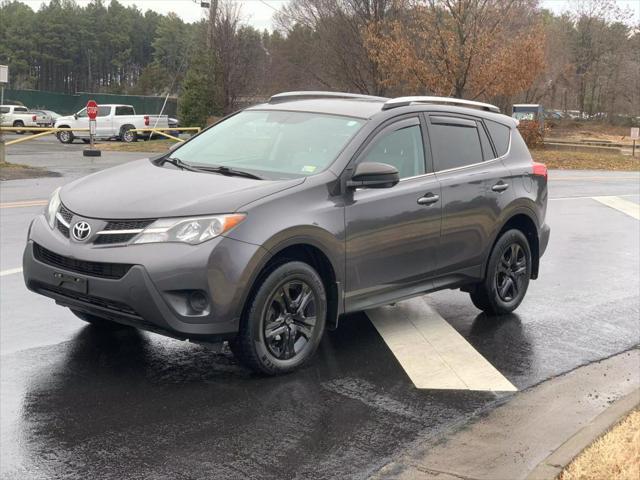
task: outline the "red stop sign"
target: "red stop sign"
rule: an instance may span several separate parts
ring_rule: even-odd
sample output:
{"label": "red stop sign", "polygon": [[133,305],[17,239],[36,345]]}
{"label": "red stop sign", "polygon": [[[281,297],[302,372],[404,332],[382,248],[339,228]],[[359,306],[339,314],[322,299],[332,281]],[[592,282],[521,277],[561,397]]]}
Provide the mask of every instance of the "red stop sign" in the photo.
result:
{"label": "red stop sign", "polygon": [[87,103],[86,108],[89,119],[94,120],[95,120],[98,115],[98,107],[97,103],[93,100],[89,100]]}

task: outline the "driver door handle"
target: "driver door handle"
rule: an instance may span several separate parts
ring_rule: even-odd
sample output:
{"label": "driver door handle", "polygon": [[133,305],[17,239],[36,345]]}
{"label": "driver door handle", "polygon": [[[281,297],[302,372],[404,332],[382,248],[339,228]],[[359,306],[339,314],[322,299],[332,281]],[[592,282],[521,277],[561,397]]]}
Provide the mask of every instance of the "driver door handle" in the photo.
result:
{"label": "driver door handle", "polygon": [[420,205],[430,205],[435,203],[439,201],[439,196],[431,193],[428,193],[428,194],[418,199],[417,202]]}
{"label": "driver door handle", "polygon": [[496,192],[502,192],[508,189],[509,188],[509,184],[503,182],[499,182],[492,187],[492,190]]}

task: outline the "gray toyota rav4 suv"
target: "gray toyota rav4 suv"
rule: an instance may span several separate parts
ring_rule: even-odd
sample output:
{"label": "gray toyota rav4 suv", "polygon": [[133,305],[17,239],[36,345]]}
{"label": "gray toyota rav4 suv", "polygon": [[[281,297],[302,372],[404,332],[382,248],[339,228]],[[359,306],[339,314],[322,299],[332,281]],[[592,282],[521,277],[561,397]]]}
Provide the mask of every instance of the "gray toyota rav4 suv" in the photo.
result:
{"label": "gray toyota rav4 suv", "polygon": [[339,316],[445,288],[468,292],[474,305],[493,316],[514,311],[522,301],[530,279],[537,279],[540,259],[549,241],[549,228],[545,223],[547,199],[547,171],[545,165],[534,163],[513,119],[503,115],[492,105],[440,97],[385,98],[329,92],[294,92],[275,95],[267,102],[233,114],[161,156],[128,163],[81,178],[55,191],[44,213],[32,221],[23,260],[25,282],[31,290],[51,298],[86,321],[101,327],[131,326],[182,339],[211,342],[227,341],[240,360],[257,371],[273,374],[294,370],[312,357],[327,328],[336,329]]}

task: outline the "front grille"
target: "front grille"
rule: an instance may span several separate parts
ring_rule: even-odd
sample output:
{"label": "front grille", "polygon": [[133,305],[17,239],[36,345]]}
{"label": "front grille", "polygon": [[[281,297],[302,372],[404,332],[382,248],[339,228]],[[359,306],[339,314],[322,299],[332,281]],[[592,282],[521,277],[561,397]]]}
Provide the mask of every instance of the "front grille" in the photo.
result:
{"label": "front grille", "polygon": [[111,263],[84,261],[66,257],[55,253],[46,249],[38,244],[34,243],[34,255],[37,260],[52,266],[71,271],[92,276],[111,279],[118,279],[123,277],[130,269],[133,265],[129,264]]}
{"label": "front grille", "polygon": [[63,205],[61,203],[59,212],[62,217],[65,221],[65,222],[70,223],[73,216],[73,213],[69,210]]}
{"label": "front grille", "polygon": [[137,234],[108,234],[98,235],[95,240],[93,244],[99,245],[114,244],[119,243],[123,243],[127,242],[136,236]]}
{"label": "front grille", "polygon": [[[58,212],[67,224],[70,224],[73,214],[70,210],[68,210],[65,206],[61,204]],[[56,225],[58,229],[65,237],[69,238],[69,228],[63,224],[60,220],[56,219]]]}
{"label": "front grille", "polygon": [[57,227],[60,232],[66,237],[69,238],[70,233],[69,232],[69,228],[64,225],[58,220],[56,220]]}
{"label": "front grille", "polygon": [[108,222],[104,230],[108,231],[113,230],[127,230],[142,229],[146,227],[156,220],[149,219],[147,220],[113,220]]}
{"label": "front grille", "polygon": [[46,285],[38,282],[33,285],[38,290],[51,292],[61,296],[91,304],[103,308],[120,313],[124,313],[130,315],[139,316],[139,314],[131,307],[124,303],[108,299],[101,298],[50,285]]}

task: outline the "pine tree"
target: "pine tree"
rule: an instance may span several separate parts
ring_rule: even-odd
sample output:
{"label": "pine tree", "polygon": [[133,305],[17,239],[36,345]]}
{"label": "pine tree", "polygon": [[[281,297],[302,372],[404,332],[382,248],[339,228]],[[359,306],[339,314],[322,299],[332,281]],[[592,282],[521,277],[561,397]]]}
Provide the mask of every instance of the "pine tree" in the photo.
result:
{"label": "pine tree", "polygon": [[220,110],[216,101],[217,97],[215,73],[215,63],[213,54],[209,51],[198,50],[194,56],[186,74],[183,84],[178,106],[181,124],[192,126],[205,126],[209,117],[219,114]]}

